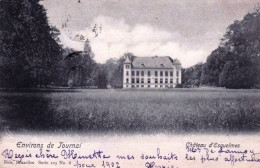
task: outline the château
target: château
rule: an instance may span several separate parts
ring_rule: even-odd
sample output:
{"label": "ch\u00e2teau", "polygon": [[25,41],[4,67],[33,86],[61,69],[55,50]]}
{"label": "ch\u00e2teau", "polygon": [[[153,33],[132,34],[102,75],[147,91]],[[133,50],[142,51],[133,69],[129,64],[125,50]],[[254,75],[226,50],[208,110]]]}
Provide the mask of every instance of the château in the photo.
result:
{"label": "ch\u00e2teau", "polygon": [[124,62],[123,79],[123,88],[174,88],[177,84],[181,84],[181,64],[179,60],[177,59],[173,59],[169,56],[164,56],[160,57],[158,56],[155,56],[151,57],[133,57],[132,60],[128,57],[127,56]]}

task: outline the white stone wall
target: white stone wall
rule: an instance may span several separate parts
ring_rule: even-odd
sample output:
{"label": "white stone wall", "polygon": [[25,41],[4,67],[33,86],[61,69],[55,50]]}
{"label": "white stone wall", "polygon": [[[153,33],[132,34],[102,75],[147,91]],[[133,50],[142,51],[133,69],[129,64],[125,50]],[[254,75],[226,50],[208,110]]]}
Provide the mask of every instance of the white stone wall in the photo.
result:
{"label": "white stone wall", "polygon": [[[131,81],[132,83],[131,78],[131,64],[124,64],[123,79],[123,88],[131,88]],[[128,76],[127,74],[128,71]],[[128,83],[127,81],[128,78]],[[127,67],[128,65],[128,69]]]}
{"label": "white stone wall", "polygon": [[[126,88],[171,88],[175,87],[177,83],[177,79],[178,77],[179,83],[180,85],[181,81],[181,68],[179,67],[173,66],[173,68],[171,69],[141,69],[143,68],[137,69],[131,69],[131,65],[130,68],[126,68],[127,64],[124,65],[123,83],[123,87]],[[155,74],[155,71],[157,71],[158,75],[156,78]],[[160,71],[163,71],[163,76],[160,75]],[[173,72],[173,76],[170,76],[170,72],[172,71]],[[168,72],[168,76],[165,75],[166,70]],[[155,79],[158,79],[158,83],[155,83]],[[177,77],[177,71],[179,71],[179,76]],[[132,76],[132,71],[134,71],[134,76]],[[139,71],[139,76],[137,76],[137,71]],[[150,77],[148,75],[148,71],[150,71]],[[148,78],[150,78],[150,82],[149,84],[148,82]],[[160,83],[161,78],[163,81],[163,83]],[[142,71],[144,72],[144,76],[142,76]],[[132,83],[132,79],[134,79],[134,83]],[[137,83],[137,79],[139,79],[139,83]],[[168,79],[168,81],[166,84],[166,79]],[[171,84],[171,80],[172,78],[173,82]],[[127,72],[128,70],[128,74],[127,76]],[[127,84],[127,80],[128,78],[128,82]],[[142,84],[142,80],[143,78],[143,82]]]}

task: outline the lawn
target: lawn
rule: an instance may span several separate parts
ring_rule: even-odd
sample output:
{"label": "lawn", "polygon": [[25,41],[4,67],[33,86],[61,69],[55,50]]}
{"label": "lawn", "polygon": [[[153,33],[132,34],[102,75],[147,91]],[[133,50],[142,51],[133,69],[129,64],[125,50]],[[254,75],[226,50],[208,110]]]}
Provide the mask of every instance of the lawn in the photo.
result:
{"label": "lawn", "polygon": [[28,92],[22,91],[16,92],[12,91],[8,92],[4,91],[0,91],[0,125],[2,130],[7,129],[20,131],[24,130],[43,131],[65,131],[104,132],[110,131],[115,132],[167,133],[196,132],[253,132],[260,131],[260,90],[232,90],[216,88],[206,89],[192,89],[157,90],[134,90],[108,89],[100,90],[94,89],[58,91],[33,91]]}

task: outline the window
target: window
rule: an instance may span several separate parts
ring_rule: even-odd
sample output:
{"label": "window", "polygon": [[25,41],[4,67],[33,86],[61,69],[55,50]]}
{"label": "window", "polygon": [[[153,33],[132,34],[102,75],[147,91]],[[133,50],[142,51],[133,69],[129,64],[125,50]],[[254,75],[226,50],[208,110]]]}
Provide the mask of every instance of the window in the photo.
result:
{"label": "window", "polygon": [[141,71],[141,76],[144,76],[144,71]]}
{"label": "window", "polygon": [[135,83],[135,78],[132,78],[132,83]]}
{"label": "window", "polygon": [[163,71],[160,71],[160,76],[163,76]]}
{"label": "window", "polygon": [[173,71],[170,71],[170,76],[173,76]]}
{"label": "window", "polygon": [[163,64],[160,65],[163,69],[164,65]]}
{"label": "window", "polygon": [[165,71],[165,75],[167,78],[168,74],[168,71]]}
{"label": "window", "polygon": [[141,64],[141,67],[144,68],[145,67],[144,64]]}
{"label": "window", "polygon": [[126,65],[126,69],[129,69],[130,66],[128,65]]}
{"label": "window", "polygon": [[155,87],[158,87],[156,84]]}
{"label": "window", "polygon": [[126,79],[126,83],[129,83],[129,79],[127,77]]}
{"label": "window", "polygon": [[136,85],[132,85],[132,88],[136,87],[134,86]]}
{"label": "window", "polygon": [[163,83],[163,78],[160,78],[160,83]]}
{"label": "window", "polygon": [[160,85],[160,88],[164,87],[162,86],[164,85]]}
{"label": "window", "polygon": [[179,74],[179,71],[176,71],[176,75],[178,78]]}
{"label": "window", "polygon": [[139,76],[139,71],[136,71],[136,75]]}
{"label": "window", "polygon": [[136,81],[136,83],[139,83],[139,78],[137,78]]}
{"label": "window", "polygon": [[150,83],[151,83],[151,81],[149,77],[147,82]]}
{"label": "window", "polygon": [[177,77],[176,82],[178,85],[179,83],[179,79]]}
{"label": "window", "polygon": [[144,85],[141,85],[141,87],[144,87]]}
{"label": "window", "polygon": [[155,83],[158,83],[158,78],[155,78]]}
{"label": "window", "polygon": [[135,86],[138,87],[139,87],[139,85]]}
{"label": "window", "polygon": [[135,71],[132,71],[132,76],[136,75],[135,74]]}
{"label": "window", "polygon": [[155,75],[157,78],[158,74],[158,71],[155,71]]}
{"label": "window", "polygon": [[125,86],[128,87],[128,85]]}
{"label": "window", "polygon": [[126,71],[126,76],[129,76],[129,71]]}
{"label": "window", "polygon": [[173,83],[173,79],[171,77],[170,82],[171,83]]}
{"label": "window", "polygon": [[150,88],[150,85],[148,85],[148,88]]}
{"label": "window", "polygon": [[166,78],[165,81],[165,83],[168,83],[168,78]]}
{"label": "window", "polygon": [[148,77],[150,77],[150,71],[148,71]]}
{"label": "window", "polygon": [[144,83],[144,78],[141,78],[141,83]]}
{"label": "window", "polygon": [[171,88],[173,88],[173,85],[170,85]]}

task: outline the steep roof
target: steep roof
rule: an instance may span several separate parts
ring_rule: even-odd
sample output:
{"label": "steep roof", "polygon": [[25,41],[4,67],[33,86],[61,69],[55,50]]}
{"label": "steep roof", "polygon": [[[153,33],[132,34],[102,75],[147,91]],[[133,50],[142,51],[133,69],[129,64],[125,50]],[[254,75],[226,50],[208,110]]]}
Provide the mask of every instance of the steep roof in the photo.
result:
{"label": "steep roof", "polygon": [[173,66],[173,59],[172,61],[171,57],[167,56],[160,57],[156,56],[152,57],[137,57],[133,60],[132,65],[133,68],[172,68]]}
{"label": "steep roof", "polygon": [[173,64],[177,65],[181,65],[180,61],[178,59],[174,59],[173,62]]}
{"label": "steep roof", "polygon": [[131,63],[131,62],[128,56],[127,56],[125,61],[123,62],[126,63]]}

